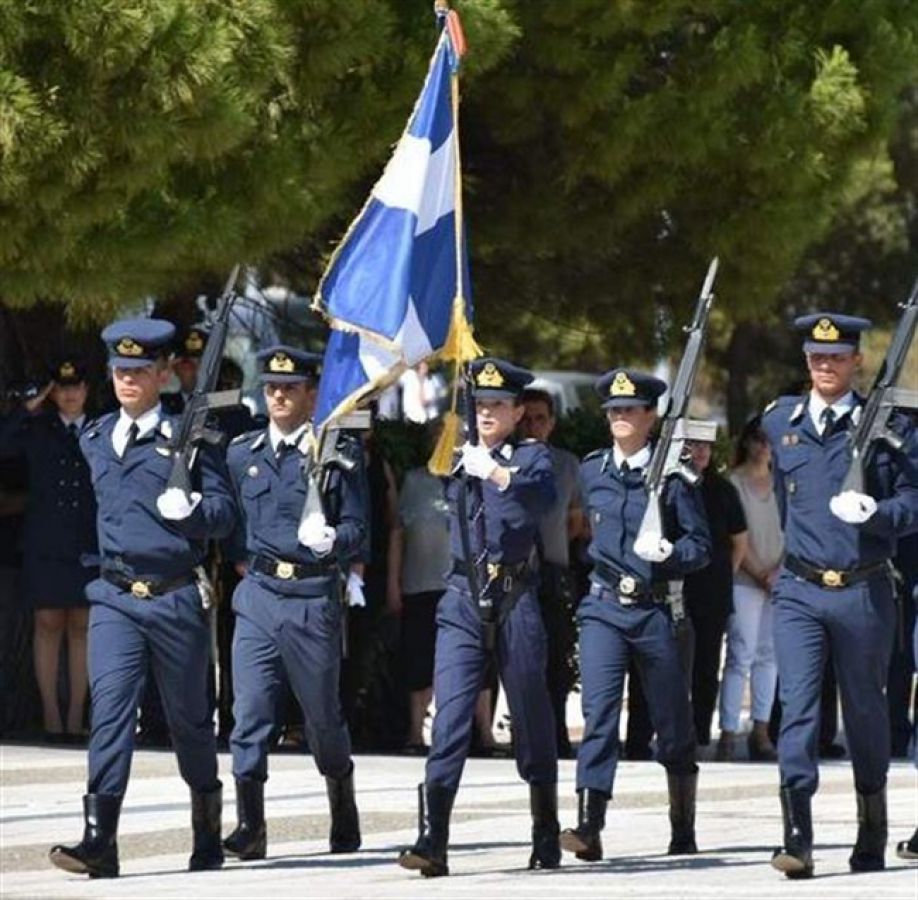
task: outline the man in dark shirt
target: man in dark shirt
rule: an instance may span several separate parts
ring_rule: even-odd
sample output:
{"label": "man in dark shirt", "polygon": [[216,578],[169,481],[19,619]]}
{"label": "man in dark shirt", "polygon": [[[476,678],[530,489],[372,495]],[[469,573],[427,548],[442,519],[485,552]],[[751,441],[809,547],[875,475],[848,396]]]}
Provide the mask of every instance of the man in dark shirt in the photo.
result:
{"label": "man in dark shirt", "polygon": [[701,475],[700,489],[712,540],[711,560],[708,566],[685,577],[684,596],[687,614],[693,626],[694,644],[691,659],[691,690],[694,721],[698,743],[706,746],[710,741],[711,725],[718,692],[721,652],[727,622],[733,610],[733,576],[745,552],[747,537],[747,525],[738,493],[734,485],[711,466],[713,443],[697,441],[689,444],[693,466]]}

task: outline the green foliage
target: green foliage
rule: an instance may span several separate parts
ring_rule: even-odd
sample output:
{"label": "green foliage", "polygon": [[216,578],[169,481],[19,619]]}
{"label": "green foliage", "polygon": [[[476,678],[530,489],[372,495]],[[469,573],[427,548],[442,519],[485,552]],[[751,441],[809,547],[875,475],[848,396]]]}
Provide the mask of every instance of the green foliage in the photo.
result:
{"label": "green foliage", "polygon": [[[660,309],[677,322],[685,318],[710,256],[720,254],[719,302],[730,320],[770,317],[778,297],[806,253],[863,194],[865,166],[887,166],[886,145],[902,108],[901,93],[918,71],[918,6],[889,0],[852,4],[774,0],[753,3],[615,2],[592,0],[565,3],[508,1],[523,32],[514,53],[470,86],[463,116],[480,332],[499,335],[500,349],[528,358],[533,323],[526,310],[570,323],[589,318],[611,355],[649,353]],[[670,328],[669,346],[678,342],[678,329]],[[522,326],[507,324],[518,311]]]}
{"label": "green foliage", "polygon": [[[436,36],[429,4],[373,0],[76,0],[70,2],[0,0],[0,298],[25,305],[43,297],[67,299],[72,319],[102,318],[118,303],[153,293],[176,293],[209,273],[226,271],[234,260],[258,261],[272,252],[295,244],[353,210],[352,192],[359,179],[374,171],[403,127]],[[514,30],[497,0],[466,3],[468,32],[482,39],[475,66],[481,71],[507,47]]]}

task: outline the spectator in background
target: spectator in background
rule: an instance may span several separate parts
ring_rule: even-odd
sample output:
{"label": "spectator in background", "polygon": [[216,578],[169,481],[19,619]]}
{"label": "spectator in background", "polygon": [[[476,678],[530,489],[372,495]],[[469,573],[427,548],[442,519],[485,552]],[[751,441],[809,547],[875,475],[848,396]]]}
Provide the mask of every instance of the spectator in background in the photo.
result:
{"label": "spectator in background", "polygon": [[438,417],[441,412],[441,404],[447,394],[447,387],[443,376],[438,373],[431,373],[427,361],[422,361],[413,368],[405,371],[399,380],[401,392],[403,418],[414,423],[423,424]]}
{"label": "spectator in background", "polygon": [[[88,467],[79,447],[79,437],[85,424],[88,387],[83,366],[71,359],[63,359],[54,367],[49,384],[5,420],[0,428],[0,456],[22,455],[28,464],[29,486],[23,541],[23,592],[35,611],[33,648],[35,672],[41,696],[45,737],[53,742],[74,741],[82,738],[87,689],[87,642],[88,604],[83,590],[96,573],[83,564],[83,557],[97,557],[96,508]],[[61,648],[66,636],[68,667],[68,710],[62,718],[58,694]],[[43,413],[46,399],[52,407]]]}
{"label": "spectator in background", "polygon": [[704,441],[687,442],[693,467],[701,476],[699,486],[711,536],[711,561],[707,567],[686,575],[684,582],[685,607],[694,630],[694,651],[692,655],[691,695],[697,740],[700,746],[710,744],[712,719],[717,699],[721,652],[727,621],[733,609],[733,577],[746,551],[747,542],[746,520],[736,487],[711,466],[713,443]]}
{"label": "spectator in background", "polygon": [[720,704],[721,733],[716,756],[718,760],[733,760],[746,681],[751,676],[751,715],[753,726],[748,739],[749,759],[775,761],[778,756],[768,734],[768,724],[775,693],[777,674],[773,643],[771,590],[780,570],[784,547],[779,511],[773,489],[770,447],[761,428],[761,417],[754,417],[743,429],[738,439],[735,466],[730,478],[739,495],[748,527],[748,545],[734,579],[733,598],[734,611],[728,623],[727,645]]}
{"label": "spectator in background", "polygon": [[[398,496],[397,517],[390,534],[388,572],[387,607],[390,614],[401,617],[400,653],[404,676],[410,699],[410,725],[405,751],[411,753],[426,754],[423,729],[432,697],[437,605],[446,588],[446,574],[450,567],[449,514],[444,480],[430,473],[425,465],[407,470]],[[440,428],[432,424],[428,432],[428,450],[435,442]]]}
{"label": "spectator in background", "polygon": [[523,437],[548,444],[556,481],[557,499],[540,520],[539,533],[540,577],[539,600],[548,640],[546,677],[555,717],[559,758],[572,758],[573,754],[566,724],[566,710],[567,698],[577,679],[575,656],[576,630],[569,553],[570,542],[584,535],[586,529],[578,482],[580,462],[574,454],[549,444],[556,422],[552,395],[544,390],[528,389],[523,392],[525,411],[520,427]]}

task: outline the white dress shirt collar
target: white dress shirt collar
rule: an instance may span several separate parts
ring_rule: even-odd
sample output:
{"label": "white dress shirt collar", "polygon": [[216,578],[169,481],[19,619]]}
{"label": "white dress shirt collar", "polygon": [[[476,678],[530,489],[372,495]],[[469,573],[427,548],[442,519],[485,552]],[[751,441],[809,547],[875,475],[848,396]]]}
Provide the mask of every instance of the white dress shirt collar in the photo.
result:
{"label": "white dress shirt collar", "polygon": [[[815,390],[811,390],[809,400],[809,412],[815,428],[820,435],[824,432],[825,425],[823,413],[829,406]],[[835,415],[836,422],[845,414],[850,412],[855,404],[855,397],[853,392],[849,391],[833,403],[831,407]]]}
{"label": "white dress shirt collar", "polygon": [[143,413],[135,421],[122,407],[112,433],[112,445],[119,458],[123,455],[131,425],[136,421],[138,428],[137,439],[141,438],[155,429],[160,421],[162,411],[161,406],[158,402],[157,405]]}
{"label": "white dress shirt collar", "polygon": [[639,470],[645,468],[648,464],[651,458],[651,450],[648,444],[636,452],[626,457],[616,444],[613,447],[613,459],[616,467],[619,471],[623,462],[627,460],[628,466],[630,470]]}
{"label": "white dress shirt collar", "polygon": [[270,443],[275,454],[281,442],[296,446],[302,437],[309,423],[304,423],[292,433],[288,435],[283,434],[274,422],[270,422],[268,430]]}

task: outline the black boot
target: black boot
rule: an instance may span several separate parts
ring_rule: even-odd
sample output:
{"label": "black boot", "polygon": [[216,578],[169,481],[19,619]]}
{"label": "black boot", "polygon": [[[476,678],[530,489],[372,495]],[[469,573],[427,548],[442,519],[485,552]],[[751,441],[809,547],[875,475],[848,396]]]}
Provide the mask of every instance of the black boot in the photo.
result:
{"label": "black boot", "polygon": [[354,768],[352,763],[349,773],[342,778],[337,779],[326,777],[326,783],[331,815],[330,841],[330,852],[334,854],[356,852],[361,844],[361,838],[358,811],[355,803],[353,774]]}
{"label": "black boot", "polygon": [[559,825],[557,813],[557,783],[543,785],[530,785],[530,805],[532,817],[532,851],[528,865],[528,869],[555,869],[560,866],[561,854],[559,839]]}
{"label": "black boot", "polygon": [[898,857],[907,860],[918,860],[918,830],[918,828],[910,839],[901,841],[897,844],[896,852]]}
{"label": "black boot", "polygon": [[193,851],[189,861],[188,871],[214,870],[223,867],[224,855],[221,839],[222,801],[222,785],[218,784],[217,788],[207,793],[191,792],[192,825],[193,829]]}
{"label": "black boot", "polygon": [[426,786],[422,783],[418,788],[419,814],[419,836],[414,846],[400,854],[399,864],[406,869],[420,871],[424,877],[438,877],[448,875],[447,853],[449,833],[449,821],[457,790],[435,785]]}
{"label": "black boot", "polygon": [[792,879],[812,878],[814,870],[812,854],[813,838],[810,802],[810,795],[805,792],[782,787],[780,792],[784,831],[784,843],[782,847],[775,850],[771,862],[772,866]]}
{"label": "black boot", "polygon": [[223,842],[223,847],[226,852],[242,860],[255,860],[265,858],[267,844],[264,811],[264,782],[252,779],[236,779],[236,793],[238,824],[236,828]]}
{"label": "black boot", "polygon": [[872,794],[857,794],[858,833],[855,847],[848,861],[851,872],[879,871],[885,869],[885,853],[888,835],[886,789],[882,789]]}
{"label": "black boot", "polygon": [[695,836],[695,814],[698,773],[678,774],[667,771],[667,777],[669,797],[669,814],[671,826],[671,839],[668,849],[668,855],[681,855],[698,853]]}
{"label": "black boot", "polygon": [[122,796],[95,794],[86,794],[83,798],[85,828],[82,840],[77,845],[69,846],[57,845],[52,848],[49,855],[53,864],[69,872],[88,875],[92,878],[113,878],[119,876],[119,866],[117,842],[117,830],[122,800]]}
{"label": "black boot", "polygon": [[584,789],[578,792],[578,826],[573,829],[566,829],[561,833],[560,842],[562,849],[575,853],[578,859],[586,861],[600,861],[603,856],[601,833],[605,823],[605,812],[609,797],[604,793],[591,789]]}

